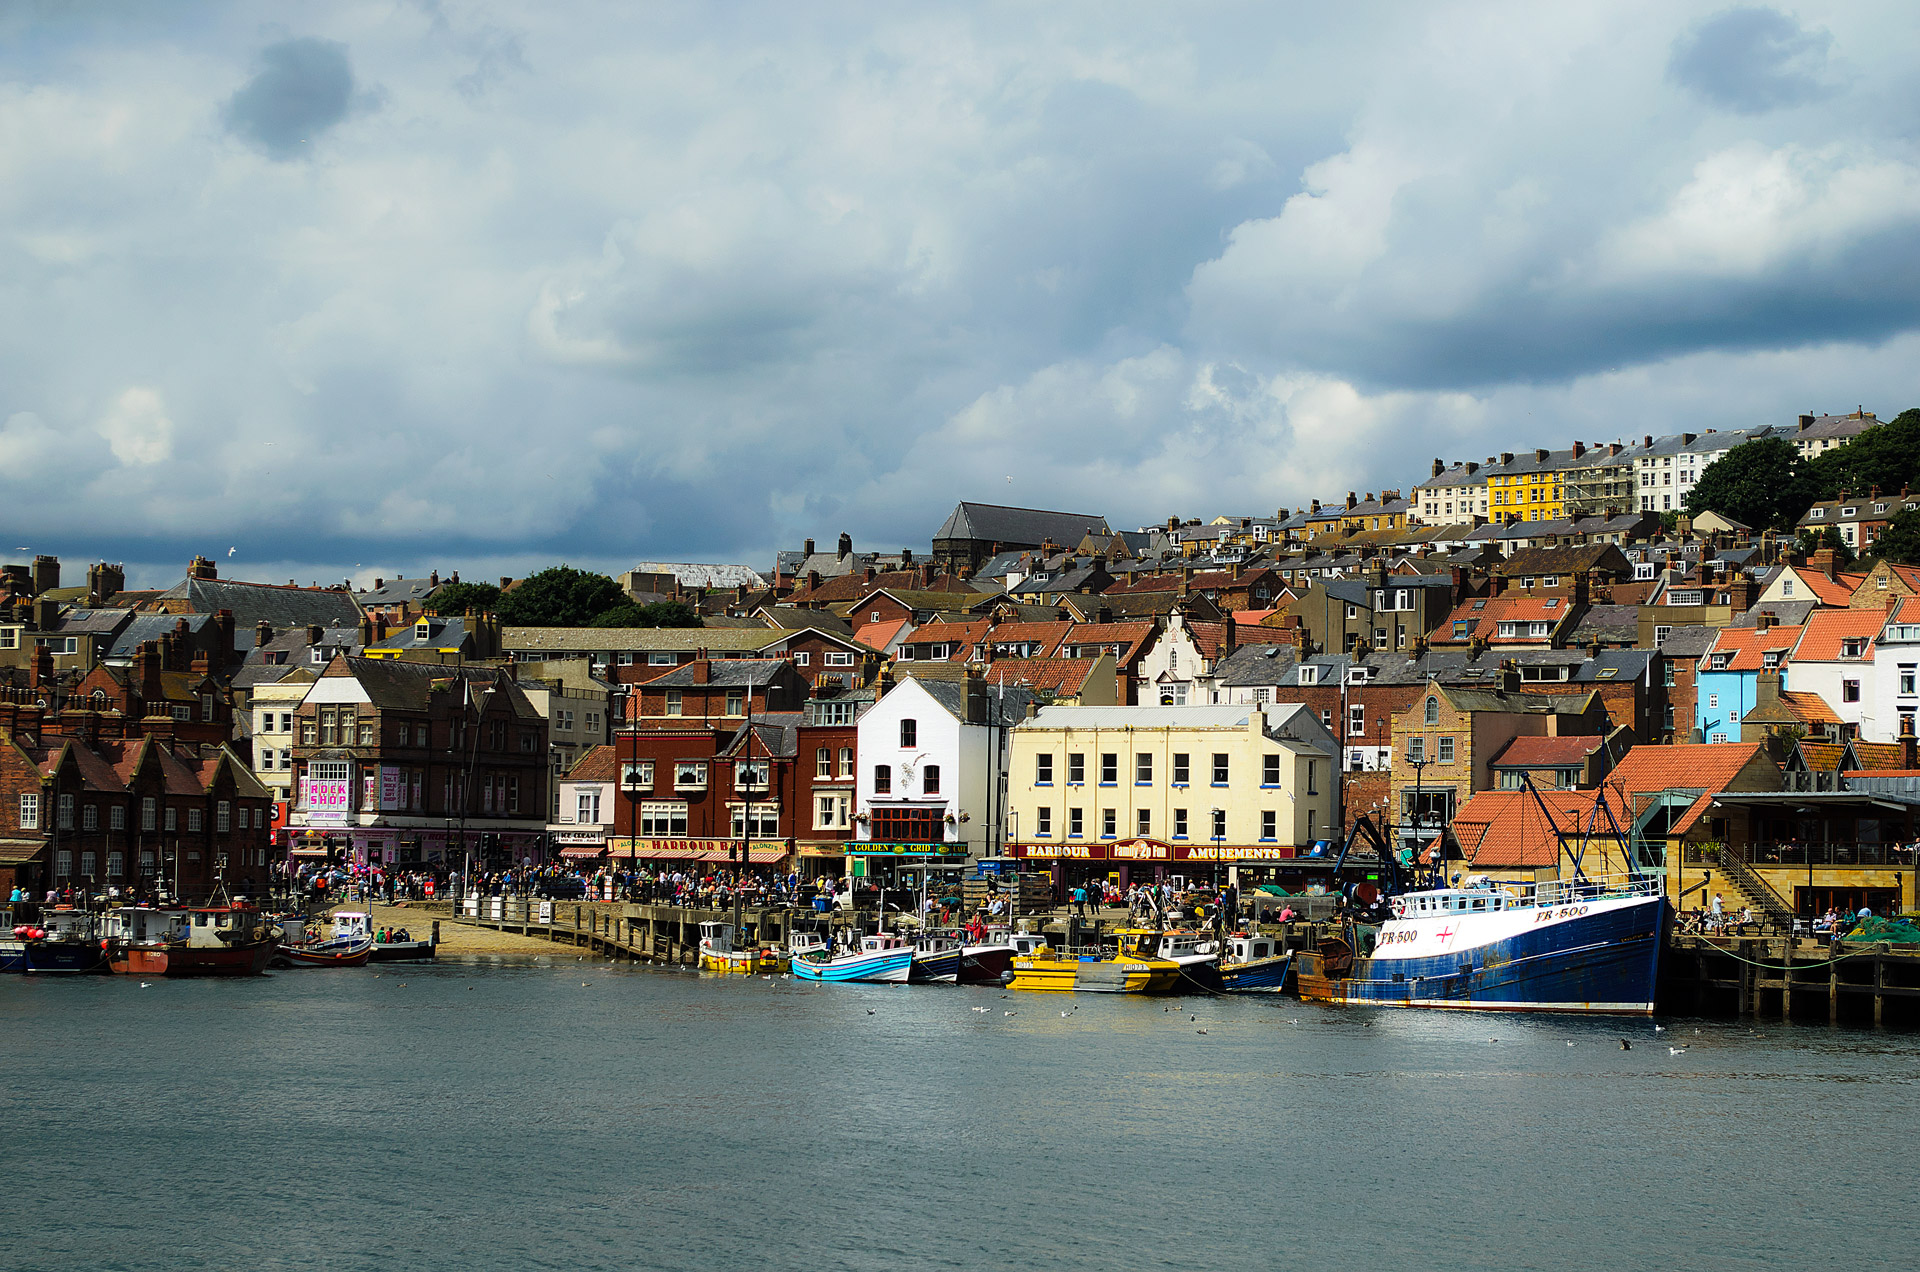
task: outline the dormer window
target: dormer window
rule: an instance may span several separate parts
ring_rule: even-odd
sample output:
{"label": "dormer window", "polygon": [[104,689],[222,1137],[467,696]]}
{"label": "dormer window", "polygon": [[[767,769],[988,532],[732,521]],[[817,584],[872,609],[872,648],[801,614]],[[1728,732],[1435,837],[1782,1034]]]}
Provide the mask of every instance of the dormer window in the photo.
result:
{"label": "dormer window", "polygon": [[1810,519],[1824,519],[1824,508],[1815,507],[1809,513]]}
{"label": "dormer window", "polygon": [[1841,508],[1841,515],[1844,517],[1854,517],[1857,513],[1857,507],[1851,506]]}
{"label": "dormer window", "polygon": [[1882,514],[1886,512],[1888,505],[1883,502],[1878,502],[1873,505],[1873,512],[1877,514]]}
{"label": "dormer window", "polygon": [[416,623],[414,631],[415,639],[424,641],[431,638],[431,625],[429,620],[423,619]]}
{"label": "dormer window", "polygon": [[1775,669],[1779,667],[1781,659],[1781,651],[1765,651],[1762,656],[1763,669]]}
{"label": "dormer window", "polygon": [[1319,667],[1314,665],[1304,665],[1299,668],[1298,683],[1303,686],[1312,686],[1319,684]]}
{"label": "dormer window", "polygon": [[1710,662],[1710,670],[1722,670],[1727,668],[1730,662],[1731,652],[1716,652],[1711,655]]}
{"label": "dormer window", "polygon": [[1860,658],[1864,656],[1867,643],[1866,638],[1845,638],[1842,642],[1841,654],[1843,658]]}

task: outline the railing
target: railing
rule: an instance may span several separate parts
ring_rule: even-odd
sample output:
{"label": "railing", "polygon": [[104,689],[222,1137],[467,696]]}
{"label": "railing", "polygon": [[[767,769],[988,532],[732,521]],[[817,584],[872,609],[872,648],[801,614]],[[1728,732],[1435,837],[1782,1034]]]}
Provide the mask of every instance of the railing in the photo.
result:
{"label": "railing", "polygon": [[1790,923],[1794,914],[1793,907],[1748,866],[1733,849],[1723,846],[1719,853],[1719,862],[1722,869],[1750,899],[1758,903],[1773,921]]}
{"label": "railing", "polygon": [[1766,867],[1805,866],[1906,868],[1914,864],[1915,850],[1912,845],[1871,842],[1834,842],[1810,844],[1789,841],[1751,844],[1722,850],[1723,858]]}

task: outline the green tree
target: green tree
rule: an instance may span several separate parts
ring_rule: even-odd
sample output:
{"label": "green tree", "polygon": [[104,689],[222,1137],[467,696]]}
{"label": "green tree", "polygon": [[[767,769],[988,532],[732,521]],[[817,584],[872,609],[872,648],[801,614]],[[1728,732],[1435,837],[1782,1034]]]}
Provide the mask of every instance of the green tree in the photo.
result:
{"label": "green tree", "polygon": [[1873,555],[1881,559],[1898,564],[1920,564],[1920,509],[1908,508],[1895,515],[1886,529],[1873,546]]}
{"label": "green tree", "polygon": [[501,595],[500,589],[495,584],[460,582],[444,584],[434,591],[424,606],[427,611],[442,616],[459,616],[469,611],[484,612],[495,610]]}
{"label": "green tree", "polygon": [[535,573],[501,596],[498,607],[501,624],[520,626],[588,626],[599,616],[623,602],[623,592],[611,577],[560,565]]}
{"label": "green tree", "polygon": [[1826,549],[1833,551],[1837,568],[1845,569],[1853,565],[1856,559],[1855,553],[1847,544],[1836,526],[1828,526],[1817,530],[1809,529],[1802,531],[1800,538],[1804,550],[1810,552]]}
{"label": "green tree", "polygon": [[1792,443],[1780,438],[1767,438],[1735,447],[1706,468],[1683,502],[1687,512],[1696,515],[1710,510],[1754,528],[1790,531],[1814,500],[1817,490],[1814,479]]}
{"label": "green tree", "polygon": [[700,616],[692,607],[680,601],[663,601],[643,605],[628,603],[619,605],[599,615],[588,625],[605,628],[690,628],[703,626]]}
{"label": "green tree", "polygon": [[1886,494],[1906,488],[1920,487],[1920,409],[1909,409],[1887,423],[1864,431],[1851,442],[1820,455],[1809,463],[1821,498],[1838,498],[1842,490],[1864,498],[1874,488]]}

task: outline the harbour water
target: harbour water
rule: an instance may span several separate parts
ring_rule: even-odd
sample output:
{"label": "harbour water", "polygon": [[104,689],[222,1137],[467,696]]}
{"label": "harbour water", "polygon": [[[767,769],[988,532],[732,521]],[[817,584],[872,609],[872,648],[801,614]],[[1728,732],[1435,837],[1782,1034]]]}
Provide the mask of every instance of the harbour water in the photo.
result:
{"label": "harbour water", "polygon": [[208,981],[0,977],[0,1023],[9,1074],[0,1097],[0,1156],[11,1165],[1,1222],[7,1266],[19,1269],[702,1269],[1121,1269],[1864,1268],[1907,1264],[1907,1153],[1920,1128],[1920,1037],[1858,1029],[1686,1019],[1606,1021],[1321,1008],[1281,999],[1075,997],[936,987],[822,986],[579,961],[569,956]]}

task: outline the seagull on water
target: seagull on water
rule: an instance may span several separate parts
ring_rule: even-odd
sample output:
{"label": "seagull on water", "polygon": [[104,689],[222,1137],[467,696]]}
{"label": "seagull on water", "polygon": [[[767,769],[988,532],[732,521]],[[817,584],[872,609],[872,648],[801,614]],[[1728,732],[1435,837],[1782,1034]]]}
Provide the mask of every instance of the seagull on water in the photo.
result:
{"label": "seagull on water", "polygon": [[867,1014],[871,1016],[876,1014],[875,1009],[871,1008],[867,1008]]}
{"label": "seagull on water", "polygon": [[1620,1049],[1624,1050],[1631,1050],[1631,1045],[1629,1041],[1624,1039],[1619,1040]]}
{"label": "seagull on water", "polygon": [[1206,1035],[1208,1031],[1206,1029],[1202,1028],[1195,1031],[1200,1035]]}
{"label": "seagull on water", "polygon": [[1676,1056],[1685,1052],[1688,1050],[1688,1046],[1684,1045],[1677,1047],[1669,1046],[1669,1051],[1670,1055]]}
{"label": "seagull on water", "polygon": [[142,982],[139,984],[139,988],[147,988],[151,987],[151,984],[146,982]]}

